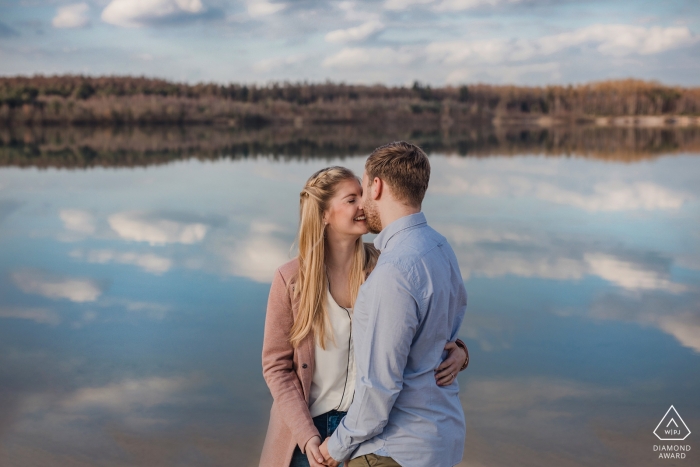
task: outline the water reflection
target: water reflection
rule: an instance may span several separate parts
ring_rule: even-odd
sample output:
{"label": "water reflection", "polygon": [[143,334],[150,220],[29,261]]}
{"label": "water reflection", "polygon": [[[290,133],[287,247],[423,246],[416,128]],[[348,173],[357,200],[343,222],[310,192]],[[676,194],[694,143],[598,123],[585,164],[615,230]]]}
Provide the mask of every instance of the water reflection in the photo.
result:
{"label": "water reflection", "polygon": [[618,161],[636,161],[654,158],[664,154],[700,152],[700,127],[624,127],[568,126],[540,127],[486,126],[439,132],[421,132],[397,122],[388,122],[386,127],[335,125],[314,125],[301,127],[267,127],[257,130],[231,128],[217,126],[89,127],[18,127],[0,128],[0,166],[83,168],[88,167],[130,167],[169,163],[178,160],[193,158],[203,160],[256,158],[261,156],[287,160],[342,157],[367,154],[376,147],[392,140],[411,140],[429,152],[467,156],[538,154],[573,156]]}
{"label": "water reflection", "polygon": [[[0,175],[0,465],[256,465],[271,400],[261,375],[260,354],[265,305],[272,271],[289,258],[297,224],[298,189],[317,168],[338,163],[361,173],[364,157],[324,159],[303,158],[280,161],[273,158],[186,160],[164,153],[171,164],[132,169],[97,168],[89,171],[41,170],[3,167]],[[650,434],[670,404],[677,406],[688,426],[700,426],[700,408],[696,395],[700,387],[700,241],[700,158],[694,153],[646,159],[633,164],[580,158],[529,156],[466,158],[432,153],[433,177],[424,208],[430,221],[454,246],[470,295],[470,306],[460,333],[475,353],[470,370],[460,376],[468,433],[464,465],[654,465]],[[62,165],[40,148],[41,166]]]}

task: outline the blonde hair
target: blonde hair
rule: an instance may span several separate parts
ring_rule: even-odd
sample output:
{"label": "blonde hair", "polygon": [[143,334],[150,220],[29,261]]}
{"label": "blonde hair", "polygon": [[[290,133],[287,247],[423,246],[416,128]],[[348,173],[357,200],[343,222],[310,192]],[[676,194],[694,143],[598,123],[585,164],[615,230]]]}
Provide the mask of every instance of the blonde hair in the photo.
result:
{"label": "blonde hair", "polygon": [[[309,178],[300,194],[300,223],[298,236],[299,254],[299,269],[293,296],[299,299],[298,313],[291,330],[289,340],[293,347],[297,347],[309,333],[313,332],[320,346],[325,349],[329,325],[326,304],[326,297],[328,286],[325,269],[325,227],[323,218],[331,199],[336,193],[339,182],[350,179],[358,180],[352,171],[344,167],[335,166],[319,170]],[[376,262],[378,252],[372,247],[363,244],[361,237],[356,241],[349,279],[353,307],[361,285]]]}

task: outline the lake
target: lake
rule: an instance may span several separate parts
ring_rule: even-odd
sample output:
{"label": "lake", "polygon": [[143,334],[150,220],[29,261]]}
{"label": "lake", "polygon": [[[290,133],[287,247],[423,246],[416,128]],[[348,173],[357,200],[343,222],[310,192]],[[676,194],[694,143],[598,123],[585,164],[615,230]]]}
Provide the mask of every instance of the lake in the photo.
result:
{"label": "lake", "polygon": [[700,430],[700,149],[697,129],[684,133],[634,129],[594,130],[493,130],[464,136],[376,133],[331,128],[316,138],[290,130],[231,134],[192,129],[31,129],[0,133],[0,423],[0,466],[257,466],[272,400],[261,374],[261,350],[266,301],[273,270],[291,257],[298,220],[298,194],[306,179],[320,167],[343,164],[361,175],[365,158],[373,146],[403,136],[424,145],[430,154],[432,177],[423,209],[430,224],[447,237],[457,254],[470,301],[460,334],[471,350],[471,366],[458,376],[467,425],[464,466],[540,466],[665,465],[653,447],[663,443],[694,447],[677,465],[697,465],[700,447],[692,434],[682,442],[660,441],[653,432],[672,404],[691,432]]}

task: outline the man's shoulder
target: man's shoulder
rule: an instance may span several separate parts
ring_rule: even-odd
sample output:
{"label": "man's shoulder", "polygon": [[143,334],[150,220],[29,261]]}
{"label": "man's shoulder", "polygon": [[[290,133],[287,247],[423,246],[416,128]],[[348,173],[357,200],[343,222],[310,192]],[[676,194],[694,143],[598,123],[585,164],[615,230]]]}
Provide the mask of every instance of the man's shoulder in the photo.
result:
{"label": "man's shoulder", "polygon": [[401,238],[399,243],[392,251],[394,257],[397,257],[405,263],[413,265],[418,262],[437,247],[447,243],[446,238],[428,225],[424,225],[419,228],[408,231],[403,238]]}
{"label": "man's shoulder", "polygon": [[396,239],[397,243],[390,249],[382,251],[378,261],[377,266],[386,265],[385,269],[390,269],[405,275],[414,273],[419,266],[427,261],[431,262],[428,258],[442,247],[446,247],[451,248],[445,237],[427,224],[417,228],[411,229],[403,233],[400,237]]}

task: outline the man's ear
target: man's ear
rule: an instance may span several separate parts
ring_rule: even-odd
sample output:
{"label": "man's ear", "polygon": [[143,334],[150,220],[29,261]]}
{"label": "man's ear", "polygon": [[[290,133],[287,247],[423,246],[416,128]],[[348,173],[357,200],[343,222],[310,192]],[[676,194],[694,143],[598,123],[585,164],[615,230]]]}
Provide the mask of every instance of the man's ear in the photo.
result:
{"label": "man's ear", "polygon": [[384,189],[383,181],[380,177],[375,177],[371,188],[371,193],[370,193],[372,200],[376,200],[380,199],[383,193]]}

